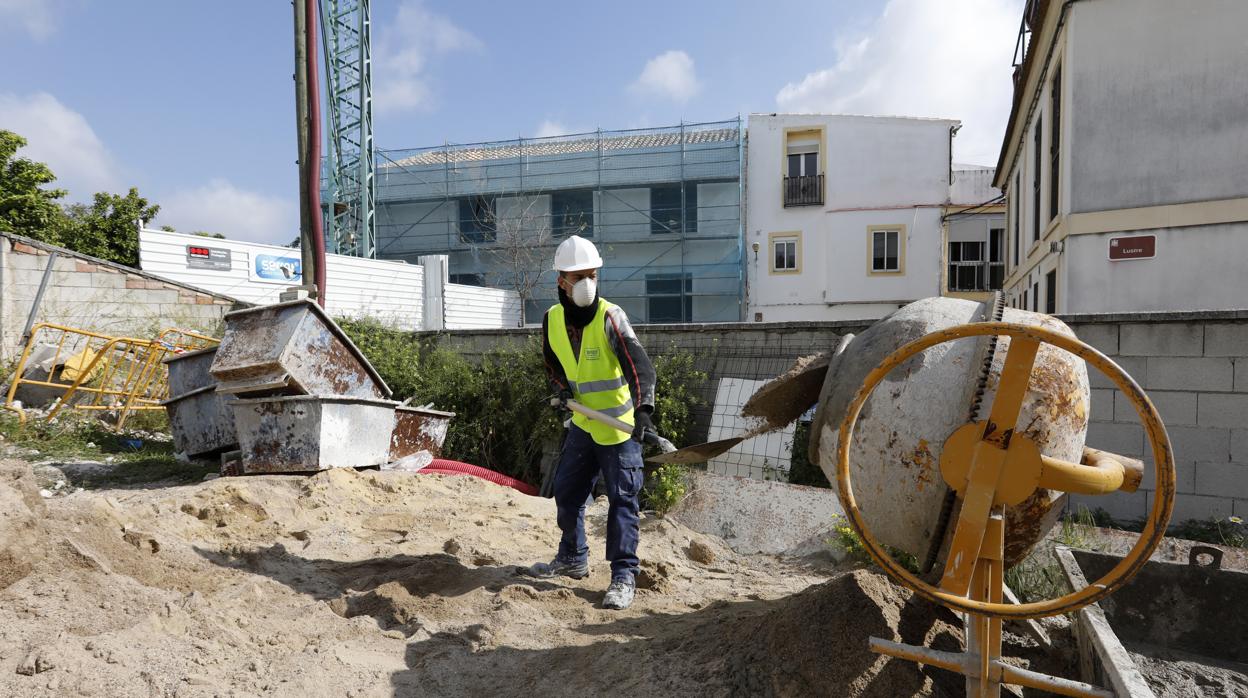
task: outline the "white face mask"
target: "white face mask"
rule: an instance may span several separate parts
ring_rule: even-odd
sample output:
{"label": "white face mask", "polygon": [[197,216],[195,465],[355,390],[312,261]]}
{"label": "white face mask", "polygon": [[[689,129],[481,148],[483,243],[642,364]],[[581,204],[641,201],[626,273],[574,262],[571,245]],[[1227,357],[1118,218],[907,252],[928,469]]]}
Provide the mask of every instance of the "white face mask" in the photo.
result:
{"label": "white face mask", "polygon": [[580,307],[589,307],[593,302],[596,296],[596,280],[591,278],[584,278],[573,285],[571,297],[574,303]]}

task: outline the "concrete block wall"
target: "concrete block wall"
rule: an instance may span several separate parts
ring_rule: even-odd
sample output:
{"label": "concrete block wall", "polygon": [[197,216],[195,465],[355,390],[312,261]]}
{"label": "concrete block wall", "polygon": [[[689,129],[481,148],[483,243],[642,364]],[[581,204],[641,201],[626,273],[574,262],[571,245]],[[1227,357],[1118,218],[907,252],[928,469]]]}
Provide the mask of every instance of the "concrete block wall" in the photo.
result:
{"label": "concrete block wall", "polygon": [[154,337],[160,330],[172,327],[218,335],[221,317],[239,304],[234,299],[155,278],[140,271],[15,236],[1,235],[0,240],[0,360],[12,360],[20,355],[22,333],[53,251],[57,252],[51,275],[35,321],[56,323],[115,336]]}
{"label": "concrete block wall", "polygon": [[[1172,522],[1232,516],[1248,517],[1248,311],[1126,314],[1064,317],[1079,337],[1115,360],[1148,394],[1166,426],[1175,453],[1177,490]],[[1152,458],[1141,423],[1128,399],[1105,378],[1092,370],[1090,378],[1093,389],[1088,445],[1142,458],[1151,466]],[[1072,504],[1103,508],[1113,517],[1124,520],[1144,518],[1152,501],[1155,478],[1148,474],[1140,493],[1073,498]]]}

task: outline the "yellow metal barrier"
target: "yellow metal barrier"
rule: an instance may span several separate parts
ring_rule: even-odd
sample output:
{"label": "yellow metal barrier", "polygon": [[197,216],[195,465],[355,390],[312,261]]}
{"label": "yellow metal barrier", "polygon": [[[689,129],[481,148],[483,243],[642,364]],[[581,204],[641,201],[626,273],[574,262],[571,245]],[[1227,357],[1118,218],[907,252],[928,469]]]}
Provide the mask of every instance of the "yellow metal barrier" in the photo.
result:
{"label": "yellow metal barrier", "polygon": [[[176,328],[165,329],[153,340],[112,336],[52,323],[41,323],[34,326],[17,366],[3,408],[18,413],[22,423],[27,417],[15,403],[20,386],[41,387],[60,392],[45,419],[52,420],[66,405],[79,410],[117,411],[115,426],[120,429],[133,411],[162,409],[158,402],[168,397],[167,370],[162,361],[169,355],[215,346],[219,340],[202,334]],[[35,378],[26,377],[35,364],[43,368],[47,375]]]}

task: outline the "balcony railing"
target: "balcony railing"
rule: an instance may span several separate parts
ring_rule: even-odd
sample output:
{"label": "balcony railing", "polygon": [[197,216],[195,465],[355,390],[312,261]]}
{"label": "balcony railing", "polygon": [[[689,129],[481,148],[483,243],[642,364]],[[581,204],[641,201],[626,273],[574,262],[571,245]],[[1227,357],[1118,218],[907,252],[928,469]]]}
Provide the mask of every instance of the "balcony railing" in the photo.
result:
{"label": "balcony railing", "polygon": [[783,180],[784,190],[784,206],[822,205],[823,201],[823,174],[818,175],[796,176],[785,176]]}

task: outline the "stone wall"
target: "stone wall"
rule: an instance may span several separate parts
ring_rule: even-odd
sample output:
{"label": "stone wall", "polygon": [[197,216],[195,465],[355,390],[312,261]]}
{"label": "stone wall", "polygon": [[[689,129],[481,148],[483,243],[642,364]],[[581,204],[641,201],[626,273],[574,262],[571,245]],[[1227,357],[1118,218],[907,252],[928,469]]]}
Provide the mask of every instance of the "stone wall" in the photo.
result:
{"label": "stone wall", "polygon": [[[1140,384],[1160,411],[1176,455],[1177,493],[1172,522],[1235,515],[1248,518],[1248,312],[1234,311],[1063,316],[1081,339],[1110,356]],[[638,335],[653,354],[672,346],[706,356],[698,365],[715,378],[730,376],[763,378],[778,375],[793,358],[833,347],[841,334],[865,330],[862,322],[806,322],[802,323],[744,323],[637,326]],[[1089,375],[1093,386],[1088,445],[1143,459],[1151,464],[1142,427],[1125,397],[1094,369]],[[437,335],[442,345],[473,357],[505,343],[525,342],[538,335],[535,329],[454,332]],[[1150,472],[1138,493],[1072,498],[1072,506],[1099,507],[1123,522],[1145,517],[1155,482]]]}
{"label": "stone wall", "polygon": [[234,299],[159,279],[137,270],[10,234],[0,234],[0,360],[11,360],[20,355],[23,330],[53,252],[57,255],[35,321],[55,323],[115,336],[154,337],[160,330],[172,327],[218,335],[221,316],[239,303]]}

